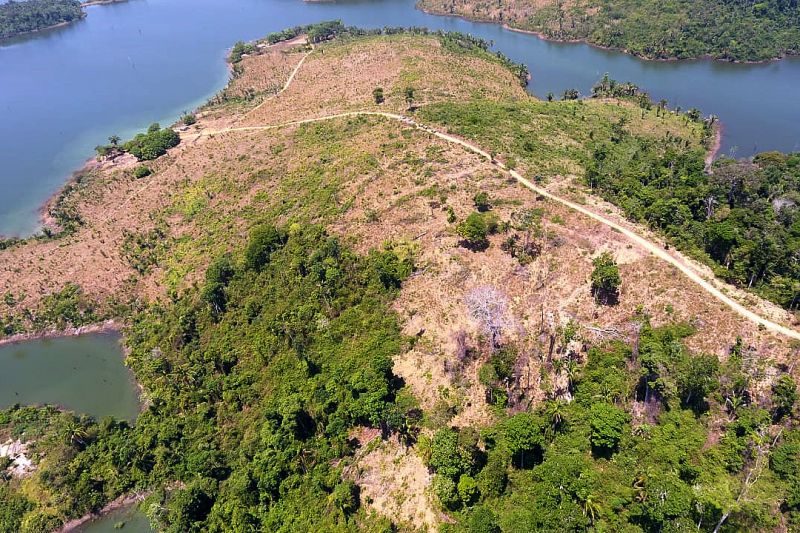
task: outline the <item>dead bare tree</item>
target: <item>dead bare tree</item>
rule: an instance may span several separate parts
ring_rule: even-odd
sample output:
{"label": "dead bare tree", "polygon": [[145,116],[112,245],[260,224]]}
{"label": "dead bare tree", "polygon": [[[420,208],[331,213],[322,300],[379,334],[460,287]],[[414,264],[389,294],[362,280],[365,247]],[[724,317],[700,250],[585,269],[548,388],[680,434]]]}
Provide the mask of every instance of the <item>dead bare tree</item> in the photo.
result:
{"label": "dead bare tree", "polygon": [[501,291],[491,286],[482,286],[472,290],[466,297],[466,303],[470,316],[479,323],[480,327],[489,338],[490,350],[494,351],[498,347],[500,338],[503,331],[513,326],[513,320],[510,314],[509,298]]}

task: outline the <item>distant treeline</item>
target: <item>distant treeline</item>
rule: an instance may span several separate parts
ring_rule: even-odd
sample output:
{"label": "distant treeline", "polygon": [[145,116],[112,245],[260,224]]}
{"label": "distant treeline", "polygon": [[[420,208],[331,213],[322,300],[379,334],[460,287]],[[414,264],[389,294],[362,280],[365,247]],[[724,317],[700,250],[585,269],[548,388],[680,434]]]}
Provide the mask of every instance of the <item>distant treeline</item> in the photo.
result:
{"label": "distant treeline", "polygon": [[797,0],[583,0],[579,1],[549,0],[420,0],[418,4],[424,10],[439,14],[450,14],[505,24],[524,30],[540,33],[546,38],[565,41],[584,40],[595,45],[612,48],[650,59],[682,59],[702,57],[741,61],[759,61],[800,53],[800,6]]}
{"label": "distant treeline", "polygon": [[29,0],[21,2],[12,1],[5,4],[0,4],[0,40],[25,33],[39,30],[59,24],[72,22],[84,16],[81,6],[81,2],[77,0]]}

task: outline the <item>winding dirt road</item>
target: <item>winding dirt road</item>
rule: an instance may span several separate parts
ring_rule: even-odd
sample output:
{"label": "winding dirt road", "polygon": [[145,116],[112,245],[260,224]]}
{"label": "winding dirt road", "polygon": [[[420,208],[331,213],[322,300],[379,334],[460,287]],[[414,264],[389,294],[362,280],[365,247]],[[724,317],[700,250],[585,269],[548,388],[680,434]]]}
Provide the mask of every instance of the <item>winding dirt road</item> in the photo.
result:
{"label": "winding dirt road", "polygon": [[[628,228],[587,208],[552,193],[528,180],[515,170],[507,168],[505,164],[496,160],[487,152],[475,144],[458,137],[440,131],[420,123],[407,116],[393,113],[373,111],[354,111],[270,125],[233,127],[217,130],[208,130],[193,134],[181,134],[184,139],[207,137],[228,133],[273,130],[292,126],[356,116],[376,116],[398,121],[421,130],[449,143],[458,145],[488,160],[497,168],[513,177],[517,182],[537,194],[563,205],[621,233],[641,248],[676,268],[706,292],[744,318],[771,331],[784,335],[793,339],[800,340],[800,332],[767,319],[754,312],[724,293],[711,282],[704,278],[695,267],[684,258],[667,252],[660,244],[651,241]],[[302,58],[291,74],[281,91],[250,111],[249,114],[288,89],[304,62],[313,53],[313,49]]]}
{"label": "winding dirt road", "polygon": [[372,111],[354,111],[272,125],[234,127],[218,130],[210,130],[184,136],[184,138],[197,138],[237,132],[268,131],[292,126],[356,116],[377,116],[399,121],[428,133],[449,143],[456,144],[488,160],[497,168],[509,174],[520,184],[539,195],[561,204],[621,233],[641,248],[673,266],[709,294],[744,318],[769,330],[800,341],[800,332],[769,320],[752,311],[724,293],[713,284],[700,275],[696,269],[684,260],[669,253],[660,245],[652,242],[633,231],[614,221],[571,201],[554,194],[528,180],[515,170],[507,168],[505,164],[492,158],[490,154],[475,144],[455,136],[441,132],[429,126],[420,123],[406,116],[392,113]]}

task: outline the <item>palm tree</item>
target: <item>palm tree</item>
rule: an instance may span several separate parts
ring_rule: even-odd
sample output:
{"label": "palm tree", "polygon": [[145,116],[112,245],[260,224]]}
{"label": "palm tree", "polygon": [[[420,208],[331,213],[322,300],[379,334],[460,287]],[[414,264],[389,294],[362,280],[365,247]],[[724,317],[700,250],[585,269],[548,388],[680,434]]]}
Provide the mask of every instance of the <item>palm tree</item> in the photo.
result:
{"label": "palm tree", "polygon": [[726,405],[732,418],[733,419],[737,418],[737,410],[745,405],[745,400],[744,396],[733,392],[730,396],[726,397]]}
{"label": "palm tree", "polygon": [[574,392],[574,382],[579,370],[579,365],[575,360],[570,358],[566,362],[565,368],[568,381],[568,388],[570,392]]}
{"label": "palm tree", "polygon": [[645,479],[644,475],[637,475],[634,479],[632,487],[636,495],[635,498],[637,502],[642,503],[644,502],[646,498]]}
{"label": "palm tree", "polygon": [[559,400],[555,400],[548,405],[546,412],[550,425],[549,427],[552,432],[558,431],[564,423],[566,402]]}
{"label": "palm tree", "polygon": [[65,432],[67,444],[85,446],[88,434],[85,427],[76,420],[72,420],[66,425]]}
{"label": "palm tree", "polygon": [[115,135],[111,135],[108,139],[111,146],[116,147],[117,147],[121,139],[119,136]]}
{"label": "palm tree", "polygon": [[585,516],[589,517],[590,521],[592,525],[594,524],[596,519],[599,515],[601,511],[600,505],[595,501],[594,496],[588,495],[583,502],[583,511]]}

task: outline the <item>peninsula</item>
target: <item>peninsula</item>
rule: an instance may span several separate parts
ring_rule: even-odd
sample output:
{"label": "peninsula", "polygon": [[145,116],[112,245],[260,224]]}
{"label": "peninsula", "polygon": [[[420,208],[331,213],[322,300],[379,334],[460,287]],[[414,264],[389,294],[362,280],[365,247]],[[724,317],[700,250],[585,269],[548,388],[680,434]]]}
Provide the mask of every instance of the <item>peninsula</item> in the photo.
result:
{"label": "peninsula", "polygon": [[[604,78],[584,101],[571,92],[544,101],[524,91],[527,70],[469,35],[412,30],[363,31],[334,22],[296,28],[232,48],[232,78],[224,90],[170,129],[155,125],[126,143],[114,137],[49,206],[54,225],[50,235],[9,243],[0,253],[0,324],[4,335],[115,320],[123,326],[128,363],[141,387],[145,408],[134,423],[20,405],[0,411],[0,440],[24,451],[25,469],[13,466],[18,458],[0,457],[0,531],[51,531],[115,502],[135,500],[159,531],[659,531],[673,529],[782,531],[797,525],[800,465],[795,364],[797,338],[792,302],[777,296],[773,266],[747,283],[732,275],[727,284],[713,274],[729,262],[746,280],[764,247],[748,247],[736,224],[744,217],[771,212],[782,225],[793,216],[795,156],[767,154],[750,163],[723,161],[707,176],[705,158],[714,143],[714,118],[652,101],[634,86]],[[730,229],[729,257],[698,253],[706,225]],[[693,211],[676,207],[678,198],[713,198]],[[698,219],[704,204],[714,213]]]}

